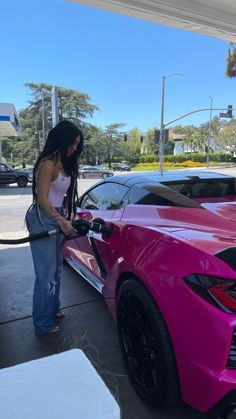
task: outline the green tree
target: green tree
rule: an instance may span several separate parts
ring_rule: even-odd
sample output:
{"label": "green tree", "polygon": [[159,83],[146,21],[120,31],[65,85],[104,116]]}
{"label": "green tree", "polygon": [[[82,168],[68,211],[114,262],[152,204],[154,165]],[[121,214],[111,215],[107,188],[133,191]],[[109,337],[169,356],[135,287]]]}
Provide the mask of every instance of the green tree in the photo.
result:
{"label": "green tree", "polygon": [[157,153],[158,149],[158,145],[156,144],[155,143],[155,129],[153,128],[146,131],[146,137],[143,149],[143,154],[150,155],[158,154]]}
{"label": "green tree", "polygon": [[[73,122],[82,124],[84,120],[89,116],[93,116],[94,111],[99,110],[97,106],[90,103],[90,98],[88,94],[80,92],[75,90],[58,87],[58,95],[59,113],[61,119],[70,119],[75,121]],[[31,109],[36,107],[38,113],[44,110],[45,114],[45,124],[48,124],[52,125],[51,104],[51,94],[53,86],[48,84],[42,83],[26,83],[25,86],[31,89],[32,93],[33,100],[29,101]]]}
{"label": "green tree", "polygon": [[236,152],[236,119],[232,119],[231,121],[227,122],[223,125],[222,126],[219,132],[218,141],[218,147],[219,147],[224,150],[235,154]]}
{"label": "green tree", "polygon": [[185,127],[184,131],[185,137],[183,141],[184,146],[187,148],[188,152],[192,153],[201,152],[205,152],[206,139],[204,133],[204,131],[192,125],[191,126]]}
{"label": "green tree", "polygon": [[[51,96],[52,86],[44,83],[26,83],[25,86],[32,90],[31,94],[32,98],[29,102],[29,106],[23,109],[19,113],[19,117],[22,128],[21,139],[22,137],[22,159],[28,163],[33,163],[37,157],[38,153],[42,150],[44,142],[48,133],[52,127]],[[74,90],[58,87],[58,95],[60,118],[66,118],[71,120],[77,125],[83,128],[86,126],[84,120],[89,116],[93,116],[94,111],[98,110],[97,106],[90,103],[90,99],[88,95]],[[14,150],[15,146],[12,145],[14,155]]]}
{"label": "green tree", "polygon": [[[222,124],[219,117],[217,116],[216,116],[210,121],[212,122],[209,121],[201,125],[199,128],[205,138],[206,146],[208,142],[208,137],[210,134],[210,150],[211,152],[215,151],[215,147],[216,145],[219,141],[218,140],[220,129],[222,128]],[[209,129],[210,127],[210,131],[209,133]]]}
{"label": "green tree", "polygon": [[92,165],[97,164],[101,164],[105,161],[106,157],[106,146],[104,138],[104,134],[102,129],[92,125],[86,125],[83,127],[84,137],[84,149],[82,157],[82,161],[87,164]]}
{"label": "green tree", "polygon": [[168,155],[174,154],[175,142],[173,139],[169,138],[169,140],[167,144],[167,148],[166,153]]}
{"label": "green tree", "polygon": [[106,160],[109,166],[110,167],[111,167],[111,163],[113,156],[116,156],[118,152],[119,153],[120,149],[120,145],[121,139],[123,136],[123,132],[122,134],[121,129],[126,125],[123,123],[114,123],[105,127],[105,130],[103,131],[102,138],[103,141],[105,146],[105,150]]}

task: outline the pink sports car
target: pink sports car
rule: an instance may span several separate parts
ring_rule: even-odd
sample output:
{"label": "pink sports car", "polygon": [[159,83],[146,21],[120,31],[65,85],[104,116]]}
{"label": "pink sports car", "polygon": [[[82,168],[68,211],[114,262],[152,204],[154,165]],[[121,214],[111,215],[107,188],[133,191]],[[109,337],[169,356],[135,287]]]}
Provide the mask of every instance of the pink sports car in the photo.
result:
{"label": "pink sports car", "polygon": [[64,257],[73,268],[102,294],[117,324],[122,352],[129,376],[137,392],[149,405],[175,404],[180,398],[193,407],[203,412],[213,412],[217,417],[236,418],[236,179],[230,176],[202,171],[182,171],[161,175],[154,172],[121,175],[105,179],[88,190],[78,201],[77,217],[114,227],[111,235],[93,232],[66,242],[64,248]]}

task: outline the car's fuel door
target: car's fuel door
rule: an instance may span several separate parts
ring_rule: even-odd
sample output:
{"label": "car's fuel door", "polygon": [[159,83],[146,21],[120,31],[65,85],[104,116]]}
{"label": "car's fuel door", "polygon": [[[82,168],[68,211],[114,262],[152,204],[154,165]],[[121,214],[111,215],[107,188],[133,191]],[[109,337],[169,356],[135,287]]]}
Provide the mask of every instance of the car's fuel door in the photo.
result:
{"label": "car's fuel door", "polygon": [[[109,238],[102,234],[90,230],[86,236],[75,238],[73,247],[74,245],[73,253],[76,258],[78,263],[80,263],[93,275],[97,277],[99,281],[104,281],[106,276],[106,262],[105,264],[102,257],[106,254],[109,258],[108,254],[112,251],[109,248]],[[113,216],[116,211],[86,211],[77,209],[76,219],[80,218],[99,223],[103,224],[108,223],[112,223]]]}

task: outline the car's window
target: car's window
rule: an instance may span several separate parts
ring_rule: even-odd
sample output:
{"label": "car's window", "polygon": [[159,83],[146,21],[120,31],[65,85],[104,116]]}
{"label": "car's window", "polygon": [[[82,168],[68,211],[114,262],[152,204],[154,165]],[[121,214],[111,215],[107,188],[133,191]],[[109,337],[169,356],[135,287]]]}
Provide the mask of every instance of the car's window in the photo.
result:
{"label": "car's window", "polygon": [[184,182],[171,184],[171,183],[166,184],[167,186],[176,191],[192,199],[196,199],[212,197],[216,198],[220,197],[224,197],[228,195],[235,195],[235,191],[234,182],[231,180],[213,180],[215,181],[203,180],[205,181],[193,182],[195,183],[189,182]]}
{"label": "car's window", "polygon": [[121,208],[125,206],[128,202],[129,188],[125,186],[114,183],[107,182],[107,183],[98,186],[94,188],[86,194],[84,196],[80,202],[79,200],[79,206],[81,209],[102,210],[113,210]]}
{"label": "car's window", "polygon": [[5,172],[7,171],[7,167],[4,165],[0,164],[0,171]]}
{"label": "car's window", "polygon": [[163,185],[153,185],[141,183],[132,187],[130,193],[130,203],[135,204],[142,205],[169,206],[190,207],[199,208],[200,205],[175,191],[168,188]]}

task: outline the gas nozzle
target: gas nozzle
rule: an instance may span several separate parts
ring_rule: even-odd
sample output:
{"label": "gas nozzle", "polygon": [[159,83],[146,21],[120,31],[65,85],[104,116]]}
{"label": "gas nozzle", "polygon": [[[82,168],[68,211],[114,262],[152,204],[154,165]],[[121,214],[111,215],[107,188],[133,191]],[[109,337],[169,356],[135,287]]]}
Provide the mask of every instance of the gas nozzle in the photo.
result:
{"label": "gas nozzle", "polygon": [[72,222],[72,224],[73,228],[77,231],[79,235],[84,236],[88,233],[89,230],[91,230],[98,233],[101,233],[108,237],[112,234],[114,226],[112,223],[109,226],[104,223],[98,222],[94,222],[83,219],[79,219]]}

